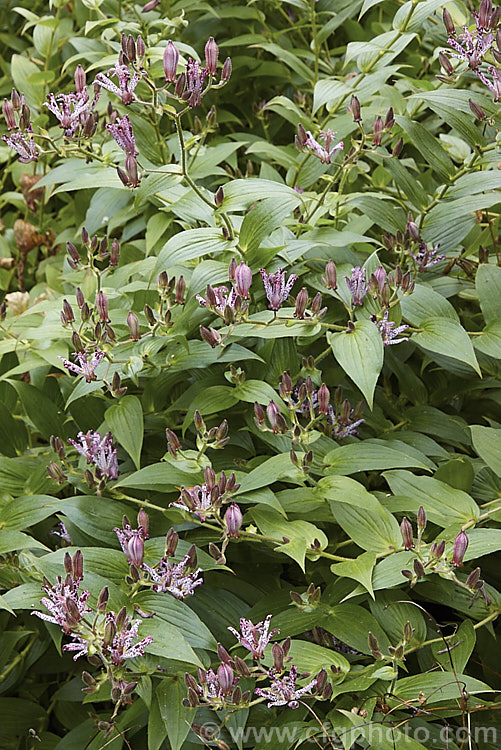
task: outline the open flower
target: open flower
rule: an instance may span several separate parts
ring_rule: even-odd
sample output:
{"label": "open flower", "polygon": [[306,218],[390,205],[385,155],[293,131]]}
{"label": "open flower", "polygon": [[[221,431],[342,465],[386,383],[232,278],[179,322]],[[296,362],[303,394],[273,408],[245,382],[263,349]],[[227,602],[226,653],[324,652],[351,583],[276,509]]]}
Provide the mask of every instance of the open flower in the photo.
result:
{"label": "open flower", "polygon": [[135,146],[135,140],[131,122],[126,114],[122,118],[113,123],[106,124],[106,127],[122,150],[129,156],[135,157],[138,153]]}
{"label": "open flower", "polygon": [[82,617],[91,610],[86,604],[90,591],[79,592],[80,579],[68,574],[65,580],[58,576],[57,583],[52,586],[46,581],[42,587],[47,595],[41,599],[40,603],[46,607],[50,614],[36,611],[30,613],[43,620],[60,626],[65,633],[69,633]]}
{"label": "open flower", "polygon": [[8,136],[3,135],[2,140],[11,148],[19,154],[19,162],[25,164],[32,162],[36,162],[38,159],[38,150],[31,134],[32,130],[28,130],[27,133],[16,132],[12,133]]}
{"label": "open flower", "polygon": [[272,615],[270,613],[265,620],[254,625],[251,621],[244,618],[240,618],[240,633],[232,627],[227,627],[235,636],[241,645],[250,651],[254,659],[258,659],[262,658],[265,650],[272,637],[280,632],[279,628],[269,632],[269,626]]}
{"label": "open flower", "polygon": [[171,564],[167,557],[163,557],[158,565],[153,568],[145,564],[144,569],[149,573],[153,583],[153,590],[157,592],[170,592],[176,599],[183,599],[194,594],[195,588],[203,583],[203,579],[199,577],[203,569],[199,568],[190,571],[190,555],[187,555],[178,563]]}
{"label": "open flower", "polygon": [[388,319],[388,310],[385,310],[382,321],[377,321],[376,315],[371,315],[370,319],[378,328],[385,346],[397,344],[408,341],[408,337],[396,338],[408,328],[408,325],[404,324],[397,326],[395,322]]}
{"label": "open flower", "polygon": [[68,441],[74,446],[77,451],[87,459],[87,463],[94,464],[97,468],[100,475],[112,479],[116,479],[118,475],[117,449],[114,445],[111,433],[106,433],[102,438],[99,432],[93,431],[88,431],[87,433],[79,432],[77,436],[78,442],[72,439]]}
{"label": "open flower", "polygon": [[184,95],[188,100],[188,104],[192,108],[201,104],[201,99],[204,81],[208,73],[208,69],[203,67],[196,61],[190,58],[188,61],[186,69],[186,89]]}
{"label": "open flower", "polygon": [[286,301],[297,278],[297,274],[291,274],[286,281],[286,273],[280,268],[274,273],[269,274],[263,269],[260,270],[267,298],[269,302],[269,308],[276,312],[281,307],[282,303]]}
{"label": "open flower", "polygon": [[304,688],[296,689],[297,667],[292,664],[288,675],[285,675],[281,678],[272,671],[268,672],[273,681],[268,688],[256,688],[256,694],[268,700],[268,707],[289,705],[289,707],[294,709],[299,707],[298,699],[311,690],[317,683],[316,679],[309,682]]}
{"label": "open flower", "polygon": [[51,113],[55,115],[64,131],[65,137],[72,137],[80,124],[88,116],[89,104],[89,98],[85,88],[80,93],[60,94],[49,93],[47,102],[44,103]]}
{"label": "open flower", "polygon": [[[128,66],[116,63],[114,67],[109,69],[106,74],[102,73],[97,73],[94,83],[106,89],[120,97],[124,105],[127,105],[134,101],[134,91],[141,78],[140,74],[136,72],[131,73]],[[111,80],[110,76],[118,79],[118,85]]]}
{"label": "open flower", "polygon": [[320,131],[320,136],[324,144],[323,146],[314,138],[310,131],[306,131],[306,139],[304,143],[305,147],[309,148],[312,153],[319,158],[322,163],[330,164],[332,157],[336,151],[343,150],[344,146],[342,141],[332,146],[335,133],[329,129],[325,131]]}
{"label": "open flower", "polygon": [[366,282],[366,273],[365,269],[357,266],[352,269],[351,279],[345,276],[347,285],[352,296],[354,305],[362,306],[364,297],[366,296],[368,290],[368,286]]}
{"label": "open flower", "polygon": [[85,352],[77,352],[73,354],[74,358],[78,361],[78,365],[73,363],[62,356],[58,356],[62,361],[65,368],[79,375],[83,375],[87,382],[95,381],[97,378],[95,371],[97,367],[105,355],[103,351],[96,349],[93,354],[91,359],[89,361],[89,354]]}
{"label": "open flower", "polygon": [[432,248],[429,248],[425,242],[420,242],[418,252],[416,253],[409,251],[412,258],[416,261],[419,271],[424,271],[436,264],[444,260],[447,257],[443,254],[438,255],[439,243]]}

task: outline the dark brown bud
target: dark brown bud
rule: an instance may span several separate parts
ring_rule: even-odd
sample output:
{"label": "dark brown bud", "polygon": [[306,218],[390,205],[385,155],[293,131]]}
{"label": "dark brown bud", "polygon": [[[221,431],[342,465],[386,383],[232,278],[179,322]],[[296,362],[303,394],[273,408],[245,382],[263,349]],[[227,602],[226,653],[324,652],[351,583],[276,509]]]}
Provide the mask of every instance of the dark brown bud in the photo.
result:
{"label": "dark brown bud", "polygon": [[221,80],[224,81],[228,81],[231,76],[232,69],[232,65],[230,57],[227,57],[224,62],[223,65],[221,76]]}
{"label": "dark brown bud", "polygon": [[105,613],[109,597],[109,590],[106,585],[101,591],[98,598],[97,603],[97,611],[101,613]]}
{"label": "dark brown bud", "polygon": [[369,631],[368,638],[369,647],[374,658],[378,660],[382,659],[382,654],[379,648],[378,642],[376,638],[373,633]]}
{"label": "dark brown bud", "polygon": [[394,157],[398,157],[400,154],[402,150],[403,146],[403,138],[399,138],[396,143],[394,147],[393,146],[392,155]]}
{"label": "dark brown bud", "polygon": [[487,117],[483,109],[475,102],[471,99],[469,99],[469,105],[471,110],[475,116],[478,120],[483,120]]}
{"label": "dark brown bud", "polygon": [[453,20],[451,15],[447,8],[443,8],[443,22],[446,30],[449,35],[455,35],[455,28]]}
{"label": "dark brown bud", "polygon": [[73,573],[74,578],[81,579],[83,578],[83,555],[81,550],[77,550],[74,554],[72,559]]}

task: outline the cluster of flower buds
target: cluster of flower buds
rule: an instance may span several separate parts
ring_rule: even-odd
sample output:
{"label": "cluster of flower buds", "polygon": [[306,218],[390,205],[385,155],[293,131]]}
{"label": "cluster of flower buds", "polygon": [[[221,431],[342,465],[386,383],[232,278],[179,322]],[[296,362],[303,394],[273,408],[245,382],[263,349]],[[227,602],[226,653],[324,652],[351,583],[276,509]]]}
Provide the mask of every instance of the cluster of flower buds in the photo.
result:
{"label": "cluster of flower buds", "polygon": [[379,115],[373,123],[372,142],[372,146],[382,146],[382,138],[385,133],[391,134],[391,130],[394,123],[394,112],[392,107],[390,107],[386,114],[384,121]]}
{"label": "cluster of flower buds", "polygon": [[307,290],[304,286],[296,296],[295,305],[294,317],[301,319],[315,317],[319,319],[323,317],[327,311],[327,307],[322,307],[322,296],[319,291],[311,301]]}
{"label": "cluster of flower buds", "polygon": [[219,426],[208,429],[199,411],[196,409],[194,416],[194,425],[197,432],[196,444],[198,450],[203,452],[208,448],[215,449],[221,449],[226,445],[229,440],[228,433],[228,424],[226,418],[221,422]]}
{"label": "cluster of flower buds", "polygon": [[236,481],[235,474],[231,473],[228,478],[223,470],[217,478],[212,467],[206,467],[204,474],[205,483],[191,488],[182,487],[178,501],[170,503],[170,506],[179,508],[198,517],[201,521],[205,521],[207,517],[218,516],[220,509],[224,503],[229,502],[231,495],[239,489],[240,485]]}
{"label": "cluster of flower buds", "polygon": [[[192,58],[188,59],[185,71],[178,76],[177,72],[179,61],[179,51],[174,43],[169,40],[164,51],[163,63],[168,96],[182,102],[188,102],[189,107],[193,108],[200,105],[202,99],[211,88],[220,88],[227,83],[231,75],[232,65],[229,57],[223,62],[219,83],[214,83],[217,72],[219,49],[214,39],[210,37],[205,46],[205,68]],[[173,93],[168,90],[173,83]]]}
{"label": "cluster of flower buds", "polygon": [[[173,326],[172,315],[172,311],[176,306],[184,304],[184,299],[186,284],[183,275],[177,279],[173,277],[169,279],[167,273],[164,271],[159,274],[157,281],[157,287],[159,295],[159,303],[158,307],[155,311],[150,305],[146,304],[143,311],[147,322],[151,331],[155,332],[160,329],[166,331]],[[127,322],[131,335],[132,340],[138,341],[140,337],[139,324],[139,320],[136,314],[131,311],[128,316]]]}
{"label": "cluster of flower buds", "polygon": [[[118,477],[118,471],[117,448],[112,436],[109,432],[102,437],[99,432],[89,431],[87,433],[79,432],[76,441],[70,438],[68,442],[74,447],[79,454],[85,457],[87,464],[84,474],[85,479],[90,488],[97,487],[98,495],[104,488],[107,481]],[[63,442],[59,437],[51,436],[50,441],[51,448],[57,455],[64,467],[70,466]],[[65,481],[67,477],[62,467],[54,461],[47,466],[48,476],[55,481],[61,484]]]}
{"label": "cluster of flower buds", "polygon": [[120,255],[120,244],[116,238],[112,239],[110,244],[108,237],[104,236],[100,241],[96,234],[91,237],[84,226],[81,233],[81,241],[87,256],[83,261],[81,255],[73,243],[67,241],[68,263],[73,270],[95,268],[97,263],[100,266],[107,265],[110,270],[119,265]]}
{"label": "cluster of flower buds", "polygon": [[[501,7],[493,7],[492,0],[482,0],[478,12],[473,12],[475,27],[471,32],[468,26],[463,26],[463,33],[458,33],[450,13],[445,7],[443,13],[443,22],[448,35],[447,43],[451,49],[439,52],[439,59],[446,76],[438,75],[439,79],[447,83],[454,81],[455,70],[449,58],[456,59],[464,63],[493,94],[496,102],[501,96],[501,70],[495,65],[501,63],[501,29],[499,25],[501,17]],[[494,65],[488,63],[489,59],[494,61]]]}
{"label": "cluster of flower buds", "polygon": [[13,88],[10,100],[5,98],[3,102],[2,109],[6,124],[9,131],[9,136],[3,135],[2,140],[18,154],[20,163],[25,164],[38,161],[38,149],[34,141],[30,110],[25,99],[24,94],[20,94]]}
{"label": "cluster of flower buds", "polygon": [[190,673],[185,673],[185,682],[188,693],[182,704],[188,707],[196,707],[200,705],[208,705],[215,710],[245,705],[251,696],[249,689],[243,692],[238,684],[241,677],[247,677],[251,674],[244,661],[237,656],[232,658],[220,643],[218,645],[218,655],[221,661],[217,668],[208,670],[198,669],[198,682]]}
{"label": "cluster of flower buds", "polygon": [[122,183],[126,186],[134,188],[140,184],[141,178],[139,174],[138,162],[136,158],[138,154],[136,147],[132,125],[128,116],[124,115],[121,119],[117,117],[105,126],[121,149],[124,151],[125,157],[124,170],[117,165],[117,174]]}
{"label": "cluster of flower buds", "polygon": [[[210,310],[223,320],[226,325],[230,325],[243,319],[247,313],[250,290],[252,282],[252,272],[250,267],[244,262],[237,263],[233,258],[229,266],[229,280],[232,285],[230,290],[225,286],[213,287],[208,283],[205,296],[196,295],[197,301],[203,306]],[[202,333],[203,337],[208,340],[207,335]]]}
{"label": "cluster of flower buds", "polygon": [[320,603],[321,595],[321,591],[320,587],[316,587],[312,581],[306,590],[302,595],[294,591],[290,591],[290,596],[292,601],[299,609],[309,611],[313,608],[317,607]]}
{"label": "cluster of flower buds", "polygon": [[[411,265],[416,270],[423,272],[445,259],[445,255],[438,254],[439,246],[438,244],[431,248],[425,243],[420,234],[419,228],[413,220],[412,214],[409,214],[406,226],[405,232],[398,231],[395,235],[385,233],[382,238],[382,243],[389,253],[397,253],[401,255],[402,260],[412,259]],[[411,292],[414,286],[410,274],[405,273],[397,266],[393,275],[387,277],[390,282],[401,287],[403,291]]]}

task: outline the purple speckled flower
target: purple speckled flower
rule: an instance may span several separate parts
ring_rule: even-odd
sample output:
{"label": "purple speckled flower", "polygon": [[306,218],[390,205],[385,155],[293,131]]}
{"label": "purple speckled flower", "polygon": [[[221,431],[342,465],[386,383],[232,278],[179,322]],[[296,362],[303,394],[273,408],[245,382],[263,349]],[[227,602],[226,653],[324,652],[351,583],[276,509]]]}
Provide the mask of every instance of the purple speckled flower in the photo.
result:
{"label": "purple speckled flower", "polygon": [[320,136],[324,144],[323,146],[315,139],[310,131],[305,132],[307,137],[304,143],[304,146],[308,147],[314,155],[315,154],[319,158],[322,163],[330,164],[332,157],[336,151],[344,149],[344,145],[342,141],[334,145],[332,145],[335,133],[329,129],[326,131],[320,131]]}
{"label": "purple speckled flower", "polygon": [[229,293],[226,286],[214,287],[213,290],[215,297],[215,305],[211,305],[209,299],[203,297],[199,294],[196,295],[197,302],[203,306],[211,308],[222,317],[224,317],[224,313],[227,307],[234,309],[236,300],[238,296],[236,289],[232,287]]}
{"label": "purple speckled flower", "polygon": [[382,321],[377,321],[376,315],[371,315],[371,319],[379,329],[384,345],[393,345],[408,341],[408,337],[396,338],[408,328],[408,325],[404,324],[397,326],[394,321],[388,321],[388,310],[385,310]]}
{"label": "purple speckled flower", "polygon": [[113,529],[117,535],[122,550],[126,556],[129,564],[133,564],[139,567],[138,562],[138,556],[141,557],[138,553],[138,547],[141,547],[141,542],[143,551],[144,551],[144,540],[147,536],[143,527],[141,526],[136,529],[132,529],[131,525],[126,517],[124,517],[122,529],[116,527]]}
{"label": "purple speckled flower", "polygon": [[190,571],[189,564],[190,556],[186,555],[180,562],[171,564],[167,557],[163,557],[158,565],[153,568],[145,564],[144,569],[149,573],[153,583],[153,590],[157,592],[170,592],[176,599],[183,599],[194,594],[195,587],[203,584],[203,580],[200,576],[203,569],[199,568]]}
{"label": "purple speckled flower", "polygon": [[292,664],[288,675],[280,677],[272,671],[268,672],[273,683],[267,688],[257,688],[255,692],[258,695],[268,700],[268,708],[275,706],[282,706],[286,705],[294,709],[299,707],[298,699],[311,690],[317,683],[316,678],[309,682],[304,688],[296,689],[297,667]]}
{"label": "purple speckled flower", "polygon": [[286,281],[286,273],[280,268],[274,273],[267,274],[264,269],[260,269],[266,295],[269,302],[269,308],[276,312],[287,299],[297,278],[297,274],[291,274]]}
{"label": "purple speckled flower", "polygon": [[[117,630],[112,642],[107,648],[111,657],[113,664],[118,665],[122,664],[126,659],[135,658],[143,654],[146,646],[153,642],[153,638],[149,636],[137,641],[139,625],[142,623],[140,619],[133,621],[127,616],[121,629]],[[117,628],[117,615],[113,612],[109,612],[106,616],[107,623],[111,623]]]}
{"label": "purple speckled flower", "polygon": [[[42,588],[48,594],[39,601],[49,610],[50,614],[34,611],[30,613],[36,616],[43,620],[60,626],[65,633],[69,633],[74,625],[76,621],[73,613],[77,611],[80,618],[85,614],[92,610],[85,605],[91,592],[87,591],[79,592],[80,579],[68,575],[64,581],[59,575],[57,583],[52,586],[47,582]],[[68,600],[72,601],[70,605],[72,612],[68,609]]]}
{"label": "purple speckled flower", "polygon": [[[124,105],[127,105],[134,101],[134,91],[141,78],[140,74],[136,72],[131,73],[128,66],[116,63],[114,67],[109,69],[106,74],[102,73],[97,73],[94,83],[104,88],[120,97]],[[111,80],[110,76],[118,79],[118,85]]]}
{"label": "purple speckled flower", "polygon": [[62,356],[57,357],[62,360],[64,367],[78,375],[83,375],[88,383],[97,380],[97,376],[95,370],[105,355],[103,351],[96,349],[93,354],[91,359],[89,361],[89,354],[85,352],[77,352],[73,354],[74,358],[78,361],[78,365],[73,363]]}
{"label": "purple speckled flower", "polygon": [[410,252],[411,257],[415,260],[418,265],[418,270],[423,271],[442,261],[447,257],[443,254],[437,255],[439,247],[439,243],[432,248],[429,248],[425,242],[420,242],[418,252],[416,253]]}
{"label": "purple speckled flower", "polygon": [[93,464],[98,468],[100,475],[104,476],[110,479],[116,479],[118,476],[118,471],[117,450],[114,446],[112,436],[108,431],[102,438],[99,432],[89,431],[87,433],[79,432],[77,436],[78,442],[72,439],[68,441],[74,446],[77,451],[87,459],[87,463]]}
{"label": "purple speckled flower", "polygon": [[207,511],[210,511],[212,504],[211,495],[211,491],[206,484],[201,485],[197,485],[192,488],[187,488],[183,487],[181,490],[181,495],[177,502],[172,502],[168,505],[190,512],[199,517],[202,522],[206,520]]}
{"label": "purple speckled flower", "polygon": [[354,305],[362,306],[364,297],[366,296],[368,290],[368,286],[366,282],[366,273],[365,269],[357,266],[352,269],[351,278],[345,277],[349,290],[352,296]]}
{"label": "purple speckled flower", "polygon": [[186,69],[186,94],[189,94],[188,101],[189,106],[192,108],[201,104],[201,98],[204,81],[208,73],[207,69],[200,66],[198,62],[190,58],[188,61]]}
{"label": "purple speckled flower", "polygon": [[25,164],[32,162],[36,162],[38,159],[38,153],[36,145],[31,134],[32,132],[30,127],[25,133],[18,132],[12,133],[9,136],[3,135],[2,140],[11,148],[19,154],[19,162]]}
{"label": "purple speckled flower", "polygon": [[272,615],[270,614],[264,620],[254,625],[251,621],[244,618],[240,618],[240,633],[232,627],[227,627],[238,640],[240,644],[250,651],[254,659],[258,659],[262,658],[265,650],[273,635],[280,633],[280,630],[276,629],[269,632],[269,626]]}
{"label": "purple speckled flower", "polygon": [[134,157],[139,153],[136,149],[134,135],[131,123],[127,115],[125,115],[114,123],[107,124],[106,127],[122,150],[128,155]]}
{"label": "purple speckled flower", "polygon": [[65,136],[71,138],[74,134],[78,127],[88,115],[89,107],[89,97],[85,88],[80,93],[60,94],[49,93],[47,102],[43,104],[55,115],[64,131]]}

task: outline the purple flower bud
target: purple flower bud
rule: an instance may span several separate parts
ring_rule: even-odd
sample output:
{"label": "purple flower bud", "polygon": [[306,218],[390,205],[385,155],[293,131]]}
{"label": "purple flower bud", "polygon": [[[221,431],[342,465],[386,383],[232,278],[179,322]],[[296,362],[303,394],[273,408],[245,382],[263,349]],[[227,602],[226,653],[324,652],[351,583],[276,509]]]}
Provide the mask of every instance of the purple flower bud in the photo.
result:
{"label": "purple flower bud", "polygon": [[135,565],[137,569],[142,566],[144,555],[144,540],[142,536],[138,534],[134,534],[127,543],[127,557],[130,564]]}
{"label": "purple flower bud", "polygon": [[435,542],[431,545],[429,554],[430,558],[441,559],[444,553],[445,549],[445,540],[441,540],[439,543]]}
{"label": "purple flower bud", "polygon": [[353,116],[354,122],[360,122],[362,118],[361,119],[361,114],[360,103],[358,99],[355,95],[351,96],[350,104],[349,108]]}
{"label": "purple flower bud", "polygon": [[400,528],[405,550],[408,550],[415,547],[413,540],[413,530],[411,524],[406,517],[403,517]]}
{"label": "purple flower bud", "polygon": [[83,67],[79,64],[76,69],[74,76],[76,92],[79,94],[85,90],[86,84],[86,75]]}
{"label": "purple flower bud", "polygon": [[387,279],[387,273],[383,266],[379,266],[372,275],[377,285],[378,290],[381,291]]}
{"label": "purple flower bud", "polygon": [[295,317],[303,320],[309,298],[306,288],[302,288],[298,294],[296,298],[296,302],[294,316]]}
{"label": "purple flower bud", "polygon": [[447,8],[444,8],[443,13],[443,22],[448,35],[455,35],[455,28],[453,20],[451,15]]}
{"label": "purple flower bud", "polygon": [[224,191],[222,186],[220,186],[217,190],[214,195],[214,200],[215,204],[218,208],[223,204],[224,198]]}
{"label": "purple flower bud", "polygon": [[398,157],[400,154],[402,150],[403,146],[403,138],[399,138],[396,143],[394,147],[393,146],[392,155],[394,157]]}
{"label": "purple flower bud", "polygon": [[380,146],[381,142],[383,126],[383,122],[381,117],[377,117],[374,123],[373,130],[373,146]]}
{"label": "purple flower bud", "polygon": [[4,99],[2,107],[3,114],[6,121],[7,127],[10,130],[16,128],[16,123],[14,109],[11,103],[8,99]]}
{"label": "purple flower bud", "polygon": [[181,97],[184,91],[185,86],[186,82],[186,75],[185,73],[181,73],[179,77],[177,79],[175,87],[175,92],[176,96]]}
{"label": "purple flower bud", "polygon": [[215,348],[219,344],[221,340],[221,336],[217,330],[213,328],[208,329],[204,326],[200,326],[200,333],[202,338],[213,348]]}
{"label": "purple flower bud", "polygon": [[110,256],[110,266],[117,266],[119,262],[120,254],[120,245],[117,239],[114,238],[111,245]]}
{"label": "purple flower bud", "polygon": [[299,144],[298,147],[300,149],[305,145],[308,139],[308,135],[304,127],[300,122],[297,127],[297,139]]}
{"label": "purple flower bud", "polygon": [[234,681],[233,671],[229,664],[221,664],[217,670],[217,678],[223,694],[227,694],[232,690]]}
{"label": "purple flower bud", "polygon": [[420,506],[418,510],[417,517],[417,525],[419,530],[423,531],[426,527],[427,523],[427,519],[425,510],[424,510],[423,506]]}
{"label": "purple flower bud", "polygon": [[331,260],[329,260],[326,265],[325,270],[325,276],[322,276],[322,281],[327,288],[334,290],[337,288],[337,271],[335,263]]}
{"label": "purple flower bud", "polygon": [[330,399],[330,394],[329,390],[323,382],[317,393],[318,405],[318,410],[320,414],[327,415],[329,411]]}
{"label": "purple flower bud", "polygon": [[149,2],[144,5],[141,11],[142,13],[146,13],[152,10],[157,7],[160,3],[160,0],[150,0]]}
{"label": "purple flower bud", "polygon": [[80,257],[78,252],[76,248],[73,244],[74,243],[67,242],[67,251],[71,259],[76,263],[80,262]]}
{"label": "purple flower bud", "polygon": [[249,266],[246,263],[242,262],[235,268],[234,275],[235,273],[235,284],[238,295],[244,299],[249,299],[249,293],[252,282],[252,272]]}
{"label": "purple flower bud", "polygon": [[466,581],[466,585],[470,588],[475,588],[478,581],[480,577],[481,570],[478,566],[470,573]]}
{"label": "purple flower bud", "polygon": [[109,322],[108,311],[108,302],[106,297],[102,291],[99,291],[96,297],[96,308],[101,322]]}
{"label": "purple flower bud", "polygon": [[12,105],[16,111],[20,108],[21,104],[21,98],[18,93],[16,89],[13,88],[11,92],[11,101]]}
{"label": "purple flower bud", "polygon": [[463,561],[464,555],[468,546],[469,540],[467,534],[462,530],[457,536],[454,542],[453,554],[452,559],[452,563],[455,567],[459,567],[463,565]]}
{"label": "purple flower bud", "polygon": [[171,528],[168,532],[166,536],[165,547],[165,554],[167,557],[171,557],[175,554],[179,539],[177,532]]}
{"label": "purple flower bud", "polygon": [[232,503],[226,511],[224,518],[228,537],[238,538],[240,529],[242,525],[243,517],[238,504]]}
{"label": "purple flower bud", "polygon": [[394,111],[392,107],[390,107],[386,114],[384,126],[386,128],[391,129],[395,121],[394,118]]}
{"label": "purple flower bud", "polygon": [[272,429],[275,433],[278,431],[277,426],[277,417],[280,413],[280,410],[277,404],[273,400],[269,402],[266,410],[267,416]]}
{"label": "purple flower bud", "polygon": [[184,295],[186,284],[183,276],[180,276],[177,281],[175,288],[175,302],[179,304],[184,304]]}
{"label": "purple flower bud", "polygon": [[284,666],[284,652],[282,647],[279,643],[274,643],[272,647],[273,663],[274,670],[279,673],[283,670]]}
{"label": "purple flower bud", "polygon": [[129,186],[129,180],[128,176],[121,167],[117,166],[116,170],[118,176],[120,180],[125,186]]}
{"label": "purple flower bud", "polygon": [[482,120],[486,118],[486,115],[483,109],[475,102],[471,99],[469,99],[469,105],[471,110],[475,116],[478,120]]}
{"label": "purple flower bud", "polygon": [[179,51],[173,42],[169,40],[166,46],[163,57],[163,63],[166,81],[175,82],[179,57]]}
{"label": "purple flower bud", "polygon": [[214,76],[216,73],[219,50],[218,46],[215,41],[213,37],[210,37],[205,46],[205,54],[206,66],[210,74]]}
{"label": "purple flower bud", "polygon": [[63,301],[63,312],[66,322],[71,323],[69,322],[74,322],[75,318],[74,315],[73,310],[69,302],[65,299]]}
{"label": "purple flower bud", "polygon": [[439,52],[438,56],[440,64],[443,69],[448,75],[452,75],[454,72],[454,68],[449,59],[443,52]]}
{"label": "purple flower bud", "polygon": [[83,555],[81,550],[77,550],[74,554],[72,559],[73,577],[80,580],[83,578]]}
{"label": "purple flower bud", "polygon": [[224,81],[228,81],[231,75],[232,69],[232,65],[230,57],[227,57],[224,62],[221,76],[221,80]]}
{"label": "purple flower bud", "polygon": [[132,341],[138,341],[140,337],[139,330],[139,320],[136,314],[132,311],[130,311],[127,316],[127,323],[131,336]]}

